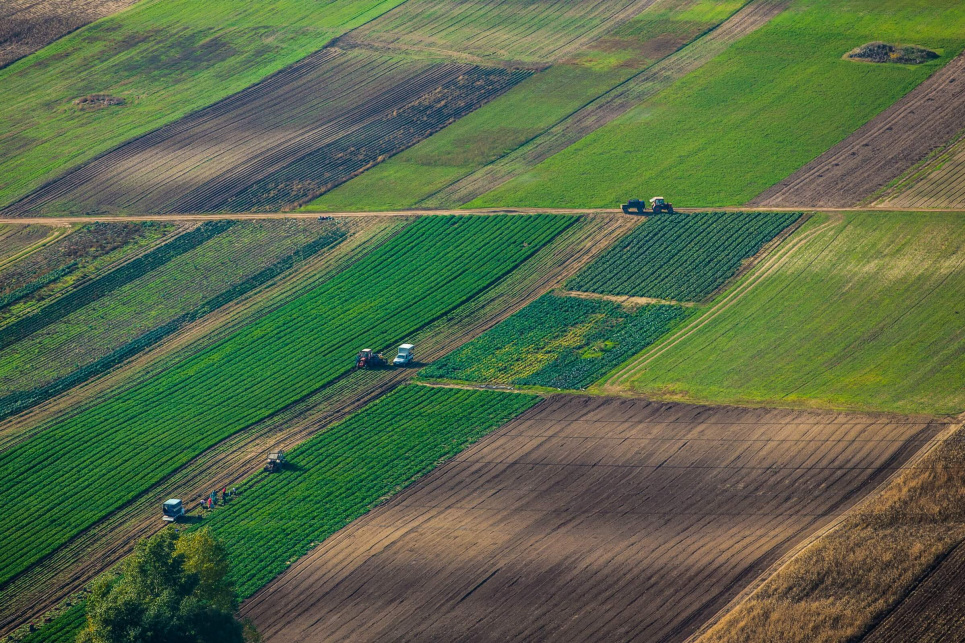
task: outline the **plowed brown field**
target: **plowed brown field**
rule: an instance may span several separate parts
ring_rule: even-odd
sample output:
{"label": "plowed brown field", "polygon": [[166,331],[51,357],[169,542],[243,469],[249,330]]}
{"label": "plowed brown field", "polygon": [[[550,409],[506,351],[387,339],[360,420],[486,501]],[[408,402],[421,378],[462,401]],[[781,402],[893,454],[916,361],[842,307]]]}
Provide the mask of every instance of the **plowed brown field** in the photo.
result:
{"label": "plowed brown field", "polygon": [[241,612],[253,618],[267,641],[382,640],[504,641],[509,640],[682,641],[805,535],[860,498],[896,468],[939,428],[926,421],[846,414],[693,406],[622,399],[558,396],[545,401],[318,547],[245,604]]}
{"label": "plowed brown field", "polygon": [[[840,143],[801,169],[752,200],[749,205],[760,207],[851,207],[869,198],[930,154],[948,143],[965,125],[965,70],[965,54],[961,54],[904,97]],[[927,202],[908,197],[885,202],[881,205],[911,209],[926,207],[954,207],[955,203],[947,202],[934,206]]]}
{"label": "plowed brown field", "polygon": [[87,24],[132,5],[137,0],[5,0],[0,6],[0,68],[36,51],[53,41]]}

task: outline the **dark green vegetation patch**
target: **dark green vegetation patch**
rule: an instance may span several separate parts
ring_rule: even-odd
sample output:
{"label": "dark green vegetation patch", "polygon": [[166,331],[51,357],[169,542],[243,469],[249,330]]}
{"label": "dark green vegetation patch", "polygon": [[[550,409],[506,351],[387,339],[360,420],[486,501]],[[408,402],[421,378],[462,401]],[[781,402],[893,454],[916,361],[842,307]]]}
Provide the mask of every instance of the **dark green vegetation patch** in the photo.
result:
{"label": "dark green vegetation patch", "polygon": [[473,341],[423,370],[422,377],[482,382],[543,386],[565,389],[583,388],[593,383],[619,364],[655,341],[676,321],[686,315],[686,310],[677,306],[658,305],[644,306],[632,312],[609,301],[557,296],[550,294],[539,299]]}
{"label": "dark green vegetation patch", "polygon": [[0,582],[6,581],[215,444],[330,383],[353,367],[355,352],[363,347],[384,348],[397,343],[491,286],[577,220],[573,217],[539,216],[426,217],[409,226],[392,240],[306,293],[158,375],[56,423],[0,455],[0,502],[10,506],[9,527],[0,533]]}
{"label": "dark green vegetation patch", "polygon": [[249,596],[287,567],[287,562],[303,555],[311,548],[435,466],[537,403],[537,396],[494,392],[407,386],[381,398],[343,422],[324,431],[290,453],[288,468],[277,474],[258,474],[241,486],[240,496],[204,522],[230,548],[232,571],[241,597]]}
{"label": "dark green vegetation patch", "polygon": [[654,216],[638,227],[569,282],[566,286],[572,290],[612,295],[646,297],[676,301],[699,301],[710,295],[736,273],[743,261],[757,253],[764,245],[799,217],[798,213],[746,213],[716,212],[687,215],[670,215]]}

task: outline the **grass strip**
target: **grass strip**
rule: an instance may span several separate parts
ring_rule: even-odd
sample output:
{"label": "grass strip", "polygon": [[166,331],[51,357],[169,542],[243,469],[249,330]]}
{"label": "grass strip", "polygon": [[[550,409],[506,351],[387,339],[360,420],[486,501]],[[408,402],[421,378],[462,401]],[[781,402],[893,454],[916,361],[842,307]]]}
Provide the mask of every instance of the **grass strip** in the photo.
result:
{"label": "grass strip", "polygon": [[233,225],[234,221],[212,221],[203,223],[196,228],[94,280],[82,286],[44,307],[34,314],[0,329],[0,350],[65,317],[76,310],[94,302],[129,282],[150,272],[226,230]]}

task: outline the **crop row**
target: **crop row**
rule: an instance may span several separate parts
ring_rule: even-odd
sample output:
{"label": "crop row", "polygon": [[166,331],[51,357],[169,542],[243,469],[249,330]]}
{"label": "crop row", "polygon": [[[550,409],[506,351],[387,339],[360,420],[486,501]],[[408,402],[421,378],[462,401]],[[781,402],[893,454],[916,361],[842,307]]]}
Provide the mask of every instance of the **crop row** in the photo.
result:
{"label": "crop row", "polygon": [[290,467],[279,475],[258,474],[241,485],[239,498],[204,522],[229,546],[232,573],[241,595],[246,598],[286,568],[288,562],[305,554],[309,549],[438,464],[440,460],[453,456],[472,442],[517,416],[539,400],[536,396],[480,391],[435,388],[409,385],[383,397],[346,420],[322,432],[290,453]]}
{"label": "crop row", "polygon": [[211,298],[196,308],[139,336],[115,349],[108,354],[49,383],[31,389],[15,392],[0,398],[0,420],[29,408],[103,373],[157,343],[186,326],[262,285],[322,250],[340,242],[346,236],[343,231],[337,229],[328,232],[291,254],[284,257],[256,274]]}
{"label": "crop row", "polygon": [[131,281],[163,265],[178,256],[200,245],[233,225],[232,221],[214,221],[205,223],[144,255],[133,260],[84,285],[43,307],[40,312],[17,321],[0,329],[0,350],[44,328],[77,310],[98,300]]}
{"label": "crop row", "polygon": [[678,301],[699,301],[707,297],[737,272],[743,261],[758,252],[762,246],[800,217],[797,213],[712,212],[689,215],[653,216],[567,283],[567,287],[573,290],[615,295],[646,297]]}
{"label": "crop row", "polygon": [[644,306],[632,312],[609,301],[556,296],[551,294],[542,297],[474,340],[421,371],[421,377],[495,383],[509,383],[574,389],[587,387],[614,367],[652,343],[667,331],[672,324],[686,315],[686,310],[678,306],[658,305]]}
{"label": "crop row", "polygon": [[572,217],[541,216],[425,217],[401,232],[392,242],[376,249],[319,286],[157,376],[58,423],[0,455],[0,503],[12,508],[8,528],[0,536],[0,582],[7,580],[221,440],[322,387],[352,368],[354,353],[361,347],[389,347],[487,288],[576,220]]}

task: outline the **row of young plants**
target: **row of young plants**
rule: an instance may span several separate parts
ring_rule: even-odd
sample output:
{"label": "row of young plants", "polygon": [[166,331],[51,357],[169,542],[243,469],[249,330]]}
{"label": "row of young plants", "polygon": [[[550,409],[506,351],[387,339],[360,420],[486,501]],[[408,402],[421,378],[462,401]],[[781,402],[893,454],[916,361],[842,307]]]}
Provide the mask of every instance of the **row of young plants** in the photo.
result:
{"label": "row of young plants", "polygon": [[319,252],[340,242],[347,234],[339,229],[333,229],[254,275],[213,297],[194,309],[131,340],[103,357],[45,385],[0,397],[0,420],[32,407],[79,384],[92,379],[152,346],[191,323],[261,286]]}
{"label": "row of young plants", "polygon": [[179,236],[147,253],[81,286],[43,307],[34,314],[16,321],[0,329],[0,350],[52,324],[73,312],[98,300],[133,280],[154,270],[182,254],[196,247],[232,226],[233,221],[212,221],[203,223],[196,228]]}
{"label": "row of young plants", "polygon": [[652,343],[688,313],[686,308],[669,305],[647,305],[631,310],[609,301],[547,294],[477,338],[420,371],[420,377],[480,382],[542,386],[566,389],[584,388],[633,355]]}
{"label": "row of young plants", "polygon": [[149,344],[204,312],[203,308],[217,307],[217,302],[239,295],[247,280],[281,262],[277,268],[285,268],[289,257],[316,241],[328,245],[328,234],[336,228],[332,222],[243,221],[145,274],[132,280],[96,301],[73,312],[1,351],[0,356],[0,399],[22,395],[34,397],[35,392],[66,378],[86,378],[77,371],[99,372],[138,347]]}
{"label": "row of young plants", "polygon": [[[119,260],[144,244],[152,242],[171,229],[171,225],[152,222],[126,222],[118,223],[96,222],[81,227],[23,259],[0,271],[0,311],[43,290],[42,294],[45,298],[61,289],[47,286],[74,272],[78,273],[72,280],[65,280],[64,287],[77,282],[105,265]],[[10,311],[4,311],[6,318]]]}
{"label": "row of young plants", "polygon": [[676,301],[701,301],[714,292],[738,271],[743,261],[757,253],[763,246],[800,217],[800,213],[709,212],[686,215],[652,216],[567,283],[568,289],[611,295],[646,297]]}
{"label": "row of young plants", "polygon": [[390,242],[365,255],[324,283],[155,377],[56,423],[0,455],[0,503],[9,508],[8,527],[0,535],[0,583],[19,573],[93,523],[140,494],[214,444],[315,391],[353,368],[355,351],[364,346],[379,348],[391,346],[486,289],[574,222],[576,217],[542,216],[425,217],[406,228]]}

